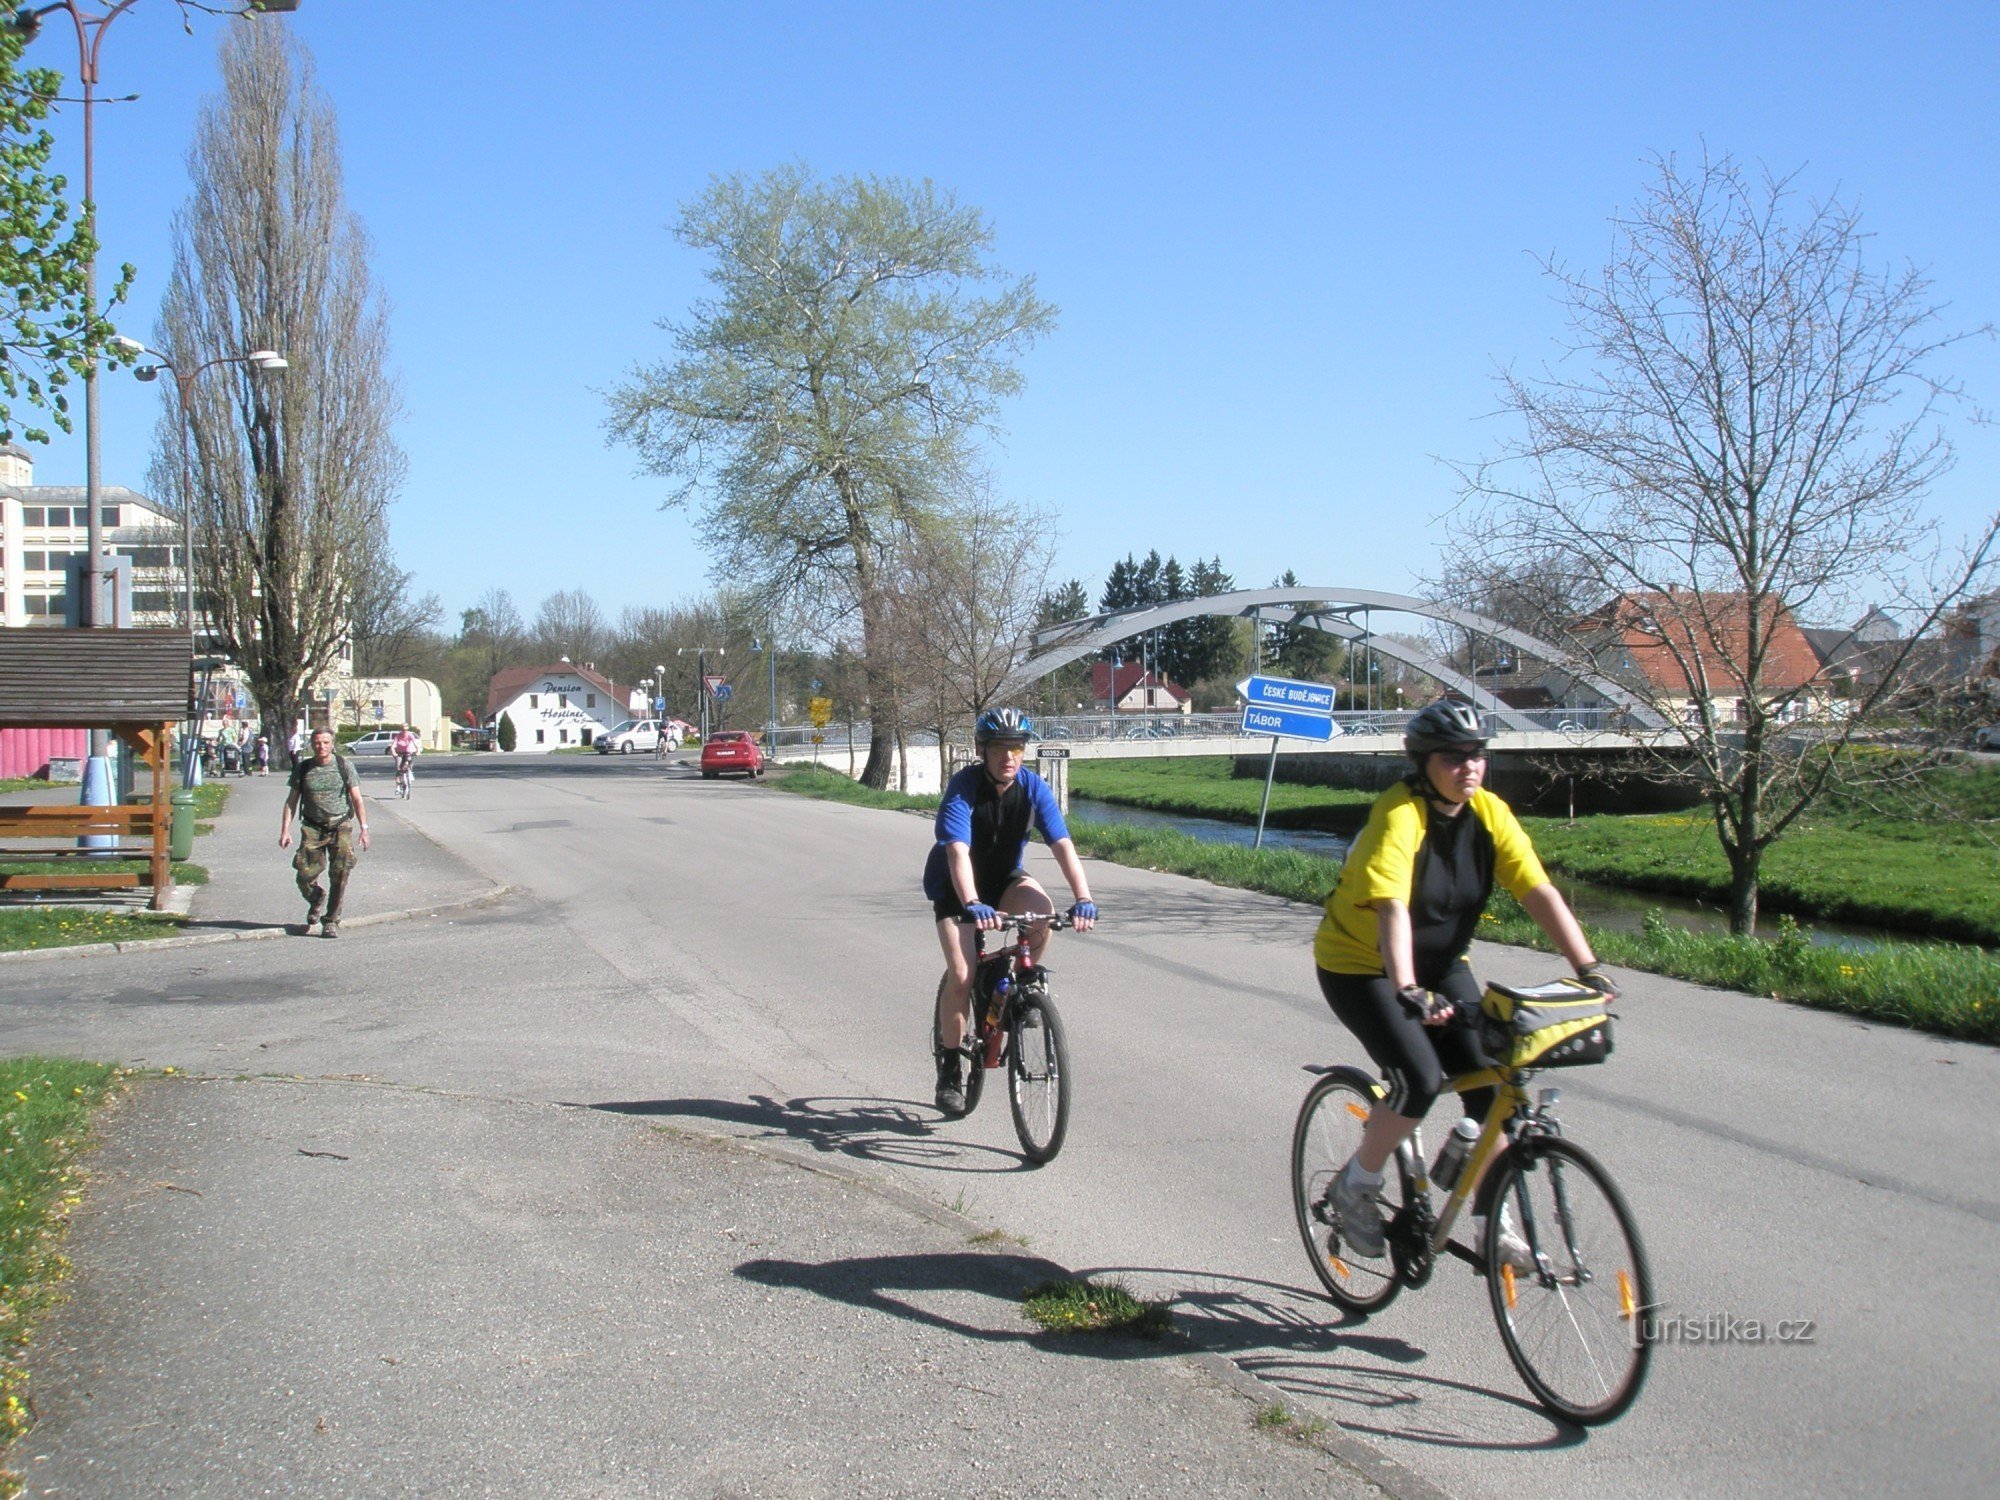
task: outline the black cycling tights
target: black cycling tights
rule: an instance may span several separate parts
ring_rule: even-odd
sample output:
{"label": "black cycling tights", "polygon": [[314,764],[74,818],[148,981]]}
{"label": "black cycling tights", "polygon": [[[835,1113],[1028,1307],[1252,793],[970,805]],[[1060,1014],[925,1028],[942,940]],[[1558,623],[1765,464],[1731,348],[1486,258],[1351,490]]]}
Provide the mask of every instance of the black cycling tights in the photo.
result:
{"label": "black cycling tights", "polygon": [[[1322,992],[1338,1019],[1355,1035],[1371,1058],[1388,1075],[1388,1105],[1395,1113],[1418,1120],[1426,1116],[1448,1077],[1491,1066],[1493,1061],[1481,1046],[1476,1027],[1482,990],[1463,960],[1448,971],[1433,991],[1453,1003],[1458,1015],[1441,1027],[1427,1027],[1404,1006],[1386,975],[1349,975],[1317,970]],[[1496,1093],[1489,1087],[1465,1094],[1466,1113],[1483,1121]]]}

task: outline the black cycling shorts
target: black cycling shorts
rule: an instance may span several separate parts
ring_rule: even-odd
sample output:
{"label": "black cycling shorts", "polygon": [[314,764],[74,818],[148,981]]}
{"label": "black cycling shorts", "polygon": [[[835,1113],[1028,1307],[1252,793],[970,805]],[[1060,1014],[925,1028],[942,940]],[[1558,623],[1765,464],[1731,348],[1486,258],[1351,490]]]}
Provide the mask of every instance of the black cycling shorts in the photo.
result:
{"label": "black cycling shorts", "polygon": [[[983,885],[976,886],[977,893],[982,901],[997,908],[1009,890],[1020,881],[1030,878],[1027,870],[1021,866],[1008,873],[998,892],[993,892]],[[933,902],[934,912],[939,919],[949,919],[963,917],[966,911],[954,892]]]}
{"label": "black cycling shorts", "polygon": [[[1318,968],[1321,990],[1338,1019],[1350,1030],[1387,1077],[1389,1093],[1386,1102],[1396,1114],[1421,1120],[1428,1112],[1448,1077],[1494,1065],[1481,1044],[1477,1026],[1482,992],[1468,965],[1461,959],[1432,990],[1452,1003],[1458,1014],[1442,1027],[1427,1027],[1404,1006],[1386,975],[1342,975]],[[1483,1118],[1494,1092],[1482,1088],[1466,1096],[1467,1112]]]}

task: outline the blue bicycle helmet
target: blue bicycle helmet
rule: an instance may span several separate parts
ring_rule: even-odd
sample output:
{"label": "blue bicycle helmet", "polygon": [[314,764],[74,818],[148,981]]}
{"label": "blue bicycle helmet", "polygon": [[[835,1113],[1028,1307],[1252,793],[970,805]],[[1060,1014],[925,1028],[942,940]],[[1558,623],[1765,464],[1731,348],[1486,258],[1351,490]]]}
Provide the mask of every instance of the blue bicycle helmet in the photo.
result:
{"label": "blue bicycle helmet", "polygon": [[981,749],[991,742],[1017,743],[1025,746],[1038,738],[1034,730],[1031,718],[1021,710],[1011,707],[989,709],[981,713],[976,723],[975,742]]}

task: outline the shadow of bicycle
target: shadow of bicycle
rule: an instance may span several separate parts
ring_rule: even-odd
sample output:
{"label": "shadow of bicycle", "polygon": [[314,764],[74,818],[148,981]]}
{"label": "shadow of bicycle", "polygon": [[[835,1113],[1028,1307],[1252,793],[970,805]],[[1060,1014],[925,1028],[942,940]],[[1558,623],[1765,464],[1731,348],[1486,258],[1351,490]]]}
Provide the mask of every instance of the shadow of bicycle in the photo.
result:
{"label": "shadow of bicycle", "polygon": [[946,1121],[933,1109],[914,1101],[832,1097],[805,1097],[782,1101],[761,1094],[741,1100],[690,1098],[598,1102],[584,1107],[611,1113],[711,1121],[750,1134],[753,1138],[797,1142],[820,1152],[835,1153],[858,1160],[924,1168],[931,1171],[978,1174],[1032,1169],[1032,1164],[1018,1153],[937,1134]]}

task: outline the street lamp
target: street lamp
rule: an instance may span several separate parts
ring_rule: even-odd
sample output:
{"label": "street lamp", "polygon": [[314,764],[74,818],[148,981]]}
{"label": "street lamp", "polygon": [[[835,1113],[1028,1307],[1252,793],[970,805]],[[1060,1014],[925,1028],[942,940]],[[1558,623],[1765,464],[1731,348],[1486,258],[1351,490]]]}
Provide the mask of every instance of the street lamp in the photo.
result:
{"label": "street lamp", "polygon": [[763,651],[766,655],[769,672],[769,714],[766,739],[767,758],[775,749],[778,717],[775,674],[776,670],[777,648],[774,640],[767,645],[763,641],[753,640],[751,648],[753,652]]}
{"label": "street lamp", "polygon": [[[43,18],[59,11],[68,15],[74,28],[78,49],[78,77],[82,85],[83,147],[82,229],[98,242],[94,188],[94,110],[104,32],[138,0],[115,0],[105,12],[87,13],[76,0],[54,0],[37,6],[15,6],[2,25],[27,45],[40,33]],[[98,316],[96,257],[94,249],[85,266],[85,347],[84,355],[87,533],[87,555],[83,576],[84,597],[79,603],[78,619],[86,626],[102,626],[110,622],[100,617],[103,540],[101,495],[100,422],[96,353],[90,346],[91,328]],[[241,14],[296,11],[300,0],[251,0]]]}
{"label": "street lamp", "polygon": [[[192,383],[207,370],[230,364],[245,364],[258,371],[275,372],[289,368],[287,360],[272,349],[257,349],[241,355],[219,356],[185,369],[168,354],[149,349],[136,340],[120,335],[109,341],[127,355],[148,357],[154,362],[135,369],[136,378],[149,382],[157,379],[163,369],[175,378],[180,418],[181,476],[183,524],[183,551],[184,599],[192,654],[199,651],[193,585],[193,483],[190,438],[192,423],[189,406]],[[191,742],[183,760],[184,785],[193,785],[189,772],[193,753]],[[199,734],[198,720],[190,729],[190,741]]]}

